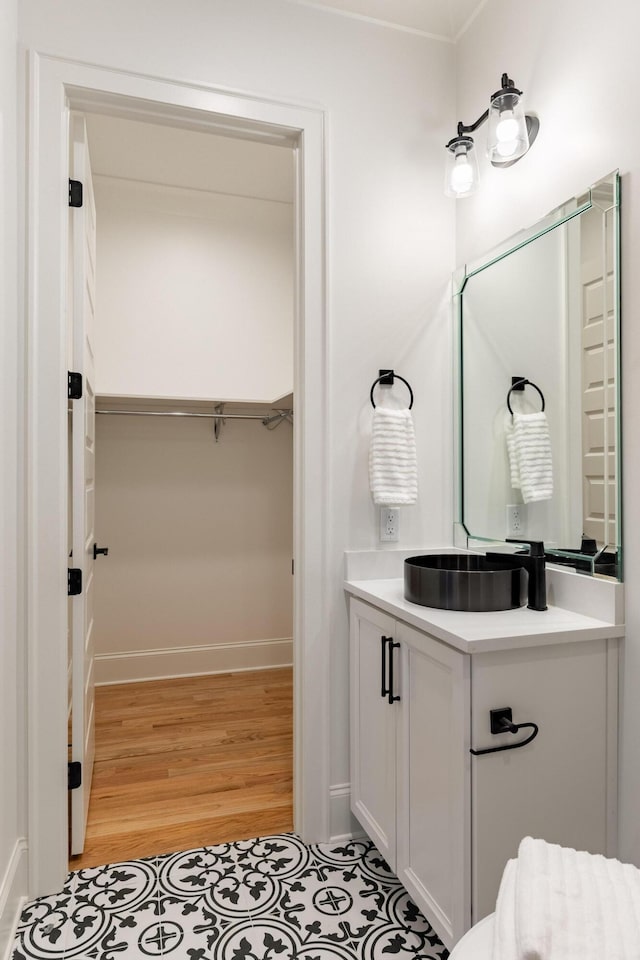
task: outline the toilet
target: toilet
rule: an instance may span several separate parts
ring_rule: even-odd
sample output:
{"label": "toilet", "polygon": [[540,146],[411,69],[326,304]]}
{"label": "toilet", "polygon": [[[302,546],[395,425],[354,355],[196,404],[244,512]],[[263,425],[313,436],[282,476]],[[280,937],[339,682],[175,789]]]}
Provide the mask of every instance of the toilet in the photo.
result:
{"label": "toilet", "polygon": [[450,955],[449,960],[491,960],[493,942],[494,914],[490,914],[472,927],[456,945]]}

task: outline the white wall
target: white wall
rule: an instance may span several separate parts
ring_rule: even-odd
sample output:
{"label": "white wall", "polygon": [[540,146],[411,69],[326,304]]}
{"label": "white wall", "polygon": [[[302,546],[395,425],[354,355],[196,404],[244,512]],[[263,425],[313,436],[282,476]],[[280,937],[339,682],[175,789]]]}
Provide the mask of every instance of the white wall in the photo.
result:
{"label": "white wall", "polygon": [[18,490],[18,478],[21,474],[22,445],[18,433],[18,375],[22,362],[22,347],[18,321],[16,182],[17,6],[14,0],[0,0],[0,11],[0,264],[0,382],[1,386],[0,533],[1,554],[0,601],[0,957],[5,954],[20,897],[26,895],[25,814],[26,782],[24,764],[24,636],[19,593],[23,585],[18,575],[20,560],[17,531],[22,531],[21,505]]}
{"label": "white wall", "polygon": [[97,237],[96,394],[109,396],[164,397],[270,402],[293,391],[293,217],[292,204],[107,178],[96,177]]}
{"label": "white wall", "polygon": [[348,780],[347,618],[342,583],[343,548],[369,548],[377,545],[377,523],[367,484],[367,440],[371,411],[367,394],[379,367],[394,367],[413,384],[420,464],[420,504],[403,512],[401,543],[415,546],[451,542],[451,491],[450,334],[447,285],[453,262],[453,204],[442,195],[443,144],[450,135],[453,112],[453,45],[280,0],[191,0],[157,0],[153,7],[117,0],[107,5],[97,0],[60,0],[53,7],[48,0],[25,0],[20,6],[20,38],[25,45],[68,57],[137,72],[215,85],[276,99],[320,105],[326,110],[328,147],[327,164],[328,307],[330,330],[330,502],[329,560],[333,576],[331,592],[332,725],[331,780],[336,785]]}
{"label": "white wall", "polygon": [[179,418],[98,416],[96,444],[96,534],[98,543],[109,546],[108,558],[98,557],[95,582],[96,682],[108,682],[291,663],[292,607],[292,427],[285,422],[270,432],[258,421],[227,421],[216,444],[211,420]]}
{"label": "white wall", "polygon": [[88,124],[97,210],[96,394],[100,395],[270,402],[293,391],[294,226],[293,217],[293,161],[291,149],[145,123],[93,116]]}
{"label": "white wall", "polygon": [[526,158],[511,169],[500,171],[482,165],[482,184],[476,196],[458,203],[458,262],[468,259],[537,218],[618,166],[622,174],[623,421],[625,514],[624,525],[627,635],[623,653],[620,856],[640,865],[640,753],[637,748],[640,729],[640,597],[636,588],[640,574],[640,552],[637,532],[640,527],[640,505],[635,494],[640,482],[640,327],[636,316],[640,299],[640,276],[636,264],[640,218],[640,132],[631,121],[640,78],[636,43],[640,32],[640,6],[627,0],[612,0],[607,4],[594,0],[539,0],[534,4],[497,0],[487,4],[460,41],[457,53],[459,81],[458,118],[470,123],[485,107],[485,99],[496,87],[504,69],[525,92],[528,107],[540,114],[541,126],[539,138]]}
{"label": "white wall", "polygon": [[[96,390],[98,396],[268,402],[292,392],[294,278],[292,149],[156,125],[93,115],[88,123],[97,211]],[[214,442],[212,420],[97,416],[96,517],[98,539],[110,546],[109,560],[99,563],[96,579],[96,682],[115,682],[281,665],[292,661],[292,431],[288,423],[268,432],[259,422],[226,420],[219,443]]]}

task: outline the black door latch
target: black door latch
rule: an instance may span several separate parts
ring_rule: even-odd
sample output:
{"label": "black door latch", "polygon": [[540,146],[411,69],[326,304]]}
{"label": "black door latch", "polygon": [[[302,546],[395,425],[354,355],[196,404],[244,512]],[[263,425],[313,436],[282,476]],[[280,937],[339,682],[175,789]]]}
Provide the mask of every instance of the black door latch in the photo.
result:
{"label": "black door latch", "polygon": [[68,596],[75,596],[81,594],[82,590],[82,570],[79,568],[68,568],[68,579],[67,583],[68,587]]}

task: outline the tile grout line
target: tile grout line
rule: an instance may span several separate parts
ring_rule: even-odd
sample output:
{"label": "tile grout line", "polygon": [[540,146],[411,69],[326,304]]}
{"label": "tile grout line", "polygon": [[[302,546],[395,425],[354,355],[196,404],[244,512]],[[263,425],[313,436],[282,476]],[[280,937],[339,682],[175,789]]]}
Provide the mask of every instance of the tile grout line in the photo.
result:
{"label": "tile grout line", "polygon": [[[156,889],[156,906],[159,926],[162,921],[162,895],[160,879],[161,869],[159,862],[160,857],[154,857],[154,865]],[[164,942],[161,941],[160,946],[161,956],[164,956]]]}
{"label": "tile grout line", "polygon": [[[343,921],[338,921],[341,928],[346,935],[349,946],[353,951],[356,958],[359,958],[359,950],[355,941],[351,937],[343,925]],[[312,844],[310,847],[311,854],[314,861],[318,868],[318,872],[322,873],[322,863],[316,856],[316,851],[320,845],[318,844]],[[335,847],[335,844],[331,847]]]}
{"label": "tile grout line", "polygon": [[68,913],[63,936],[62,960],[66,960],[69,946],[69,937],[72,926],[72,919],[74,910],[77,900],[76,894],[78,878],[76,873],[70,872],[67,879],[71,881],[69,890],[70,896],[68,907]]}
{"label": "tile grout line", "polygon": [[251,910],[250,903],[249,894],[244,883],[244,875],[240,867],[238,856],[238,842],[231,843],[233,862],[234,860],[234,870],[239,883],[240,893],[241,898],[244,892],[244,897],[248,916],[250,929],[255,929],[255,926]]}

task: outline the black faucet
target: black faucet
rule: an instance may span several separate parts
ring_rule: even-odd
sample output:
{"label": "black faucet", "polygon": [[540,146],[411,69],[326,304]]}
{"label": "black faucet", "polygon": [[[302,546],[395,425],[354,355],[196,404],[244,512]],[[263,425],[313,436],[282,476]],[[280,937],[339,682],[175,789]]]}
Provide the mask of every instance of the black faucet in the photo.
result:
{"label": "black faucet", "polygon": [[518,555],[518,558],[528,572],[528,608],[539,611],[547,611],[546,594],[546,574],[544,542],[513,538],[506,538],[506,542],[520,544],[525,544],[529,546],[529,556]]}

